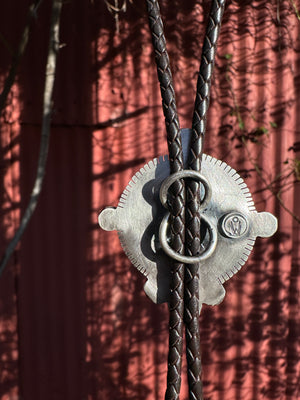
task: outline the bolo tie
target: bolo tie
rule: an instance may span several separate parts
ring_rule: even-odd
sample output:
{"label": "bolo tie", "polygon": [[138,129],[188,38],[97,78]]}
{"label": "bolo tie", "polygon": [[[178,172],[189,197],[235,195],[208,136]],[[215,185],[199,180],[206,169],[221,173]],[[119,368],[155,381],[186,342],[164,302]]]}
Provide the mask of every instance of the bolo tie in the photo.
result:
{"label": "bolo tie", "polygon": [[105,208],[99,215],[100,228],[109,231],[116,230],[123,248],[130,261],[146,278],[144,289],[149,298],[156,303],[169,303],[169,344],[167,384],[164,400],[179,400],[180,393],[184,335],[186,340],[186,352],[189,393],[189,400],[203,400],[203,391],[201,379],[201,363],[199,319],[202,304],[217,305],[223,300],[226,293],[223,284],[241,269],[249,257],[257,237],[271,237],[277,229],[277,220],[270,212],[257,212],[249,189],[237,171],[224,162],[203,153],[203,145],[206,128],[207,111],[209,107],[211,82],[219,34],[226,1],[212,0],[203,45],[197,82],[195,102],[191,128],[180,129],[172,77],[158,0],[146,0],[147,9],[165,120],[168,154],[151,160],[134,175],[121,195],[118,206]]}

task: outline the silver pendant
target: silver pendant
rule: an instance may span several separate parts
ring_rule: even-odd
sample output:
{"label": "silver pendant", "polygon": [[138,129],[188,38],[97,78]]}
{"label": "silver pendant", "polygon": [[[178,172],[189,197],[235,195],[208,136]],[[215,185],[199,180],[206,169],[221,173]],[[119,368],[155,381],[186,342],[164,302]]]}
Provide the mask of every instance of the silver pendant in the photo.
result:
{"label": "silver pendant", "polygon": [[[202,250],[199,257],[192,260],[187,258],[184,262],[199,264],[199,302],[211,305],[219,304],[223,299],[225,295],[224,283],[240,270],[247,260],[251,252],[257,237],[271,237],[277,229],[277,219],[271,214],[267,212],[257,212],[248,187],[236,171],[224,162],[207,155],[203,155],[201,174],[203,181],[202,189],[206,194],[205,204],[201,212],[201,223],[204,227],[205,233],[202,242]],[[107,207],[99,215],[99,226],[108,231],[117,230],[122,247],[132,263],[147,279],[144,288],[147,295],[156,303],[160,303],[168,301],[169,296],[171,260],[169,256],[176,258],[168,243],[168,212],[162,204],[165,200],[167,188],[170,184],[170,173],[168,157],[160,157],[149,162],[134,175],[121,196],[117,208]],[[190,129],[181,130],[184,159],[186,164],[189,146]]]}

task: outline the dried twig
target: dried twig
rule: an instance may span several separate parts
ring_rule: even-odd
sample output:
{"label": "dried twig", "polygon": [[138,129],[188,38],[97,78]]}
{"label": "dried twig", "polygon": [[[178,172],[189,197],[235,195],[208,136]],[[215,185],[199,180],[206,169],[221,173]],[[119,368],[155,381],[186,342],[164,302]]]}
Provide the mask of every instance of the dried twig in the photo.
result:
{"label": "dried twig", "polygon": [[[273,196],[275,196],[282,208],[299,224],[300,224],[300,217],[287,207],[282,199],[281,195],[283,191],[284,187],[283,187],[279,189],[274,188],[274,187],[282,177],[282,173],[277,176],[273,181],[269,183],[265,178],[263,175],[263,171],[262,170],[259,166],[256,161],[252,156],[245,140],[243,140],[243,144],[247,152],[248,156],[248,158],[258,175],[264,184],[265,185],[265,189],[269,190]],[[289,177],[293,174],[295,174],[295,171],[291,171],[285,178]]]}
{"label": "dried twig", "polygon": [[[32,22],[36,18],[38,9],[42,1],[43,0],[35,0],[31,5],[29,9],[27,19],[23,33],[20,42],[16,51],[12,57],[12,61],[11,66],[2,91],[0,95],[0,114],[5,106],[8,95],[15,80],[16,75],[19,64],[22,57],[24,53],[29,39],[29,35]],[[4,41],[3,37],[1,41]]]}
{"label": "dried twig", "polygon": [[[104,0],[108,10],[113,16],[115,20],[117,34],[119,34],[119,14],[122,12],[126,12],[127,8],[127,0],[123,0],[123,3],[120,7],[119,2],[119,0],[114,0],[114,4],[111,4],[110,1],[106,0]],[[130,2],[133,0],[129,0]]]}
{"label": "dried twig", "polygon": [[59,26],[62,4],[62,0],[53,0],[50,31],[49,48],[45,75],[46,75],[45,81],[43,105],[43,116],[41,134],[41,139],[37,173],[34,185],[29,202],[21,221],[20,226],[12,240],[9,244],[2,259],[0,266],[0,275],[1,275],[9,259],[22,236],[33,213],[36,207],[41,190],[44,176],[48,152],[50,133],[51,114],[52,104],[52,97],[55,75],[57,56],[59,48]]}
{"label": "dried twig", "polygon": [[295,1],[294,0],[290,0],[290,2],[295,12],[297,18],[300,22],[300,13]]}

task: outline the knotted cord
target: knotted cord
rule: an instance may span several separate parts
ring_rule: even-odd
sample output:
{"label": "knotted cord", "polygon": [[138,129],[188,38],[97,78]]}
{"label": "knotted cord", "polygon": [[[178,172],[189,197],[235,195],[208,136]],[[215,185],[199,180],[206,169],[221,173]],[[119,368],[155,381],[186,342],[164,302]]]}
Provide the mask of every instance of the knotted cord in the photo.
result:
{"label": "knotted cord", "polygon": [[[200,343],[199,324],[199,287],[198,264],[186,265],[174,262],[172,268],[169,307],[170,314],[169,327],[169,346],[167,387],[165,400],[178,400],[180,391],[183,341],[183,318],[186,326],[187,357],[188,369],[189,395],[190,400],[202,400]],[[158,77],[161,91],[163,110],[165,118],[170,166],[170,174],[184,170],[180,130],[170,65],[159,7],[157,0],[146,0],[150,28],[155,55]],[[206,126],[206,117],[209,104],[211,80],[220,28],[226,0],[212,0],[212,4],[201,56],[192,126],[192,134],[190,146],[189,168],[197,171],[201,171],[201,166],[203,142]],[[171,245],[176,252],[192,256],[199,255],[201,247],[200,226],[200,184],[194,180],[188,179],[186,194],[184,182],[180,180],[176,181],[170,188],[169,197],[171,237]],[[186,197],[186,212],[185,209],[185,195]]]}

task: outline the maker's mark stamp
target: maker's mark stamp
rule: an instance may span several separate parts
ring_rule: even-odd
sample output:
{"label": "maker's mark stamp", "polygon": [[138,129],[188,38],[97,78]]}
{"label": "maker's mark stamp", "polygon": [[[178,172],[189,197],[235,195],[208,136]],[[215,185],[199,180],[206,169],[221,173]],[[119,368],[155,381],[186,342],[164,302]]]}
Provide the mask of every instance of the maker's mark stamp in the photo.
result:
{"label": "maker's mark stamp", "polygon": [[248,228],[248,223],[246,217],[239,213],[233,212],[234,213],[227,214],[223,220],[222,223],[222,228],[223,232],[227,237],[232,238],[237,238],[241,237],[247,232]]}

